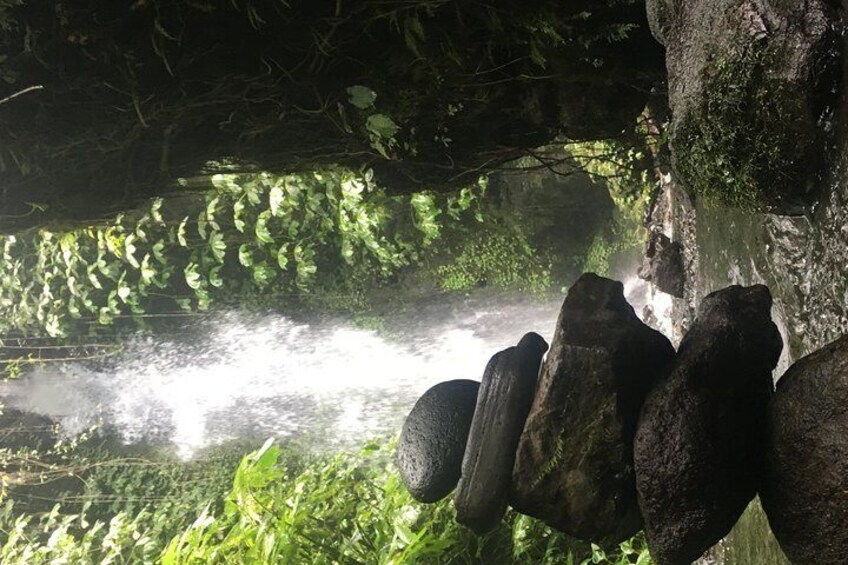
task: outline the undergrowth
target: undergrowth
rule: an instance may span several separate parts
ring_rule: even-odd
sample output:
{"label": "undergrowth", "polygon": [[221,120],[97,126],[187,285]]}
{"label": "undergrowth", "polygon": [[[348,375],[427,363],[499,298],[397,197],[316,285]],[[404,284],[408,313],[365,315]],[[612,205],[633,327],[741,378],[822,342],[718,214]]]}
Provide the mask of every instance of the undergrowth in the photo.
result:
{"label": "undergrowth", "polygon": [[181,521],[170,519],[174,511],[164,511],[161,503],[95,520],[89,503],[74,513],[67,513],[58,505],[49,512],[32,515],[20,515],[10,500],[0,513],[0,562],[9,565],[60,563],[163,563],[167,565],[223,563],[258,564],[272,563],[463,564],[500,564],[525,563],[579,565],[593,563],[650,565],[651,561],[641,535],[608,553],[596,546],[573,540],[528,517],[511,512],[494,532],[480,538],[456,524],[450,498],[429,506],[415,502],[399,480],[391,458],[392,445],[371,442],[358,454],[312,456],[306,459],[269,442],[260,449],[244,457],[234,475],[230,491],[219,496],[210,491],[204,509]]}

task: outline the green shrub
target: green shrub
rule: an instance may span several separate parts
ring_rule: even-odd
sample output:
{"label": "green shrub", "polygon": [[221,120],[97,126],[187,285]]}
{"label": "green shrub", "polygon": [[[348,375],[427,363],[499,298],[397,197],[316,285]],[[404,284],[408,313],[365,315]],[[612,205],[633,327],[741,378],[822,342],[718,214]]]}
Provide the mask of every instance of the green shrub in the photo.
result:
{"label": "green shrub", "polygon": [[[359,454],[303,456],[302,452],[280,449],[269,441],[259,450],[243,458],[232,481],[231,490],[216,511],[212,500],[198,513],[180,523],[158,503],[135,513],[121,512],[107,520],[93,521],[89,505],[77,513],[63,514],[58,506],[52,512],[35,516],[17,516],[11,501],[0,511],[0,559],[5,564],[77,563],[252,564],[276,563],[459,564],[548,564],[581,565],[594,563],[650,565],[650,557],[640,536],[607,553],[598,547],[568,538],[533,519],[510,512],[497,530],[480,538],[456,524],[451,499],[427,506],[414,501],[400,481],[391,459],[392,446],[372,442]],[[170,541],[162,541],[164,532],[173,532]]]}

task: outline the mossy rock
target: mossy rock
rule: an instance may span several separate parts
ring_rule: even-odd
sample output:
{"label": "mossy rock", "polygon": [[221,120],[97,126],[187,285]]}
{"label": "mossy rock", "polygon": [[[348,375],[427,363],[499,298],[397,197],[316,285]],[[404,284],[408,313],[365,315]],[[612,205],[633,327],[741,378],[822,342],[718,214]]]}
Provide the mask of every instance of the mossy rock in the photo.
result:
{"label": "mossy rock", "polygon": [[767,0],[756,4],[741,0],[702,0],[684,3],[673,0],[649,0],[648,12],[656,15],[654,29],[664,39],[669,77],[669,104],[672,112],[671,141],[674,169],[681,182],[697,197],[723,205],[779,213],[796,213],[814,201],[824,168],[829,126],[838,97],[837,88],[841,74],[841,43],[837,30],[838,14],[833,4],[820,0],[805,1]]}

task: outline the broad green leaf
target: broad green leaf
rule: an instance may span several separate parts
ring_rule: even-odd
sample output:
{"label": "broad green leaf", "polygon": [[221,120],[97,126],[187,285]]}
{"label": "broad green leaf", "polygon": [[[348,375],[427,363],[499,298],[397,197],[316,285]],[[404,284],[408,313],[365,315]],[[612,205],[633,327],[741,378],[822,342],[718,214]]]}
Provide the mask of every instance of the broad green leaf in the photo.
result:
{"label": "broad green leaf", "polygon": [[134,244],[135,236],[131,234],[127,236],[124,243],[125,258],[136,270],[140,266],[134,255],[136,248]]}
{"label": "broad green leaf", "polygon": [[235,201],[233,205],[233,218],[234,226],[238,231],[243,233],[246,226],[246,223],[242,217],[243,212],[245,208],[244,197],[242,197]]}
{"label": "broad green leaf", "polygon": [[208,224],[207,216],[205,211],[201,211],[198,215],[197,220],[197,230],[199,235],[203,240],[207,239],[207,233],[206,229]]}
{"label": "broad green leaf", "polygon": [[210,237],[209,244],[211,251],[217,262],[223,263],[224,261],[227,245],[223,238],[223,235],[219,232],[213,232]]}
{"label": "broad green leaf", "polygon": [[255,227],[255,233],[258,240],[264,243],[274,243],[274,239],[272,238],[267,224],[271,216],[271,210],[267,210],[259,214]]}
{"label": "broad green leaf", "polygon": [[349,96],[349,103],[358,108],[364,110],[373,107],[376,99],[377,95],[374,91],[367,87],[362,85],[354,85],[347,88],[346,90]]}
{"label": "broad green leaf", "polygon": [[245,267],[251,267],[253,264],[253,257],[252,252],[248,244],[242,244],[239,248],[239,262]]}
{"label": "broad green leaf", "polygon": [[274,276],[274,270],[264,261],[263,261],[253,267],[253,277],[256,283],[263,287],[272,280]]}
{"label": "broad green leaf", "polygon": [[150,265],[150,261],[151,257],[149,253],[146,253],[143,258],[140,267],[141,271],[140,275],[143,282],[148,283],[152,281],[156,274],[156,270]]}
{"label": "broad green leaf", "polygon": [[284,193],[282,187],[278,186],[274,186],[271,190],[269,194],[269,202],[271,215],[275,216],[279,216],[280,206],[283,201],[284,197]]}
{"label": "broad green leaf", "polygon": [[223,281],[220,275],[221,265],[212,268],[209,273],[209,280],[210,284],[214,287],[219,288],[223,286]]}
{"label": "broad green leaf", "polygon": [[287,255],[288,251],[288,244],[284,244],[278,249],[277,256],[277,261],[279,266],[281,270],[286,270],[289,260]]}
{"label": "broad green leaf", "polygon": [[163,199],[158,197],[152,200],[151,205],[150,211],[150,215],[153,220],[159,224],[165,224],[161,213],[161,209],[163,204]]}
{"label": "broad green leaf", "polygon": [[388,116],[384,114],[372,114],[366,121],[366,127],[370,132],[383,139],[393,139],[400,129],[400,127]]}
{"label": "broad green leaf", "polygon": [[185,278],[186,283],[191,289],[196,290],[201,287],[201,280],[200,275],[198,271],[198,266],[195,262],[190,262],[184,270]]}
{"label": "broad green leaf", "polygon": [[187,247],[186,234],[186,225],[190,217],[186,216],[181,222],[178,227],[176,234],[179,245],[183,247]]}

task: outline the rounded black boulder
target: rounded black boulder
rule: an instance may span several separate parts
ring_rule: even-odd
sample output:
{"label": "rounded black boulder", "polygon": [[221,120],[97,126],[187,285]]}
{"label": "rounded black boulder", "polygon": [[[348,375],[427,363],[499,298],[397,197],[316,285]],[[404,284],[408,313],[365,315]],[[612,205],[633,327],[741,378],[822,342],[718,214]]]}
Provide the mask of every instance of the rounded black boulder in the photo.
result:
{"label": "rounded black boulder", "polygon": [[732,286],[707,296],[699,308],[698,317],[682,342],[668,373],[648,396],[641,412],[634,442],[634,462],[639,503],[652,556],[658,565],[688,565],[727,535],[757,491],[761,479],[768,403],[773,389],[772,374],[782,348],[780,334],[770,317],[771,295],[764,285],[749,287]]}
{"label": "rounded black boulder", "polygon": [[452,380],[435,385],[421,396],[406,419],[400,437],[396,453],[396,459],[402,480],[414,498],[422,502],[435,502],[447,496],[456,486],[460,477],[463,456],[477,400],[479,383],[471,380]]}
{"label": "rounded black boulder", "polygon": [[770,525],[782,548],[793,563],[804,564],[834,565],[844,563],[848,554],[848,335],[793,364],[780,380],[769,408],[769,419],[765,478],[760,494]]}

